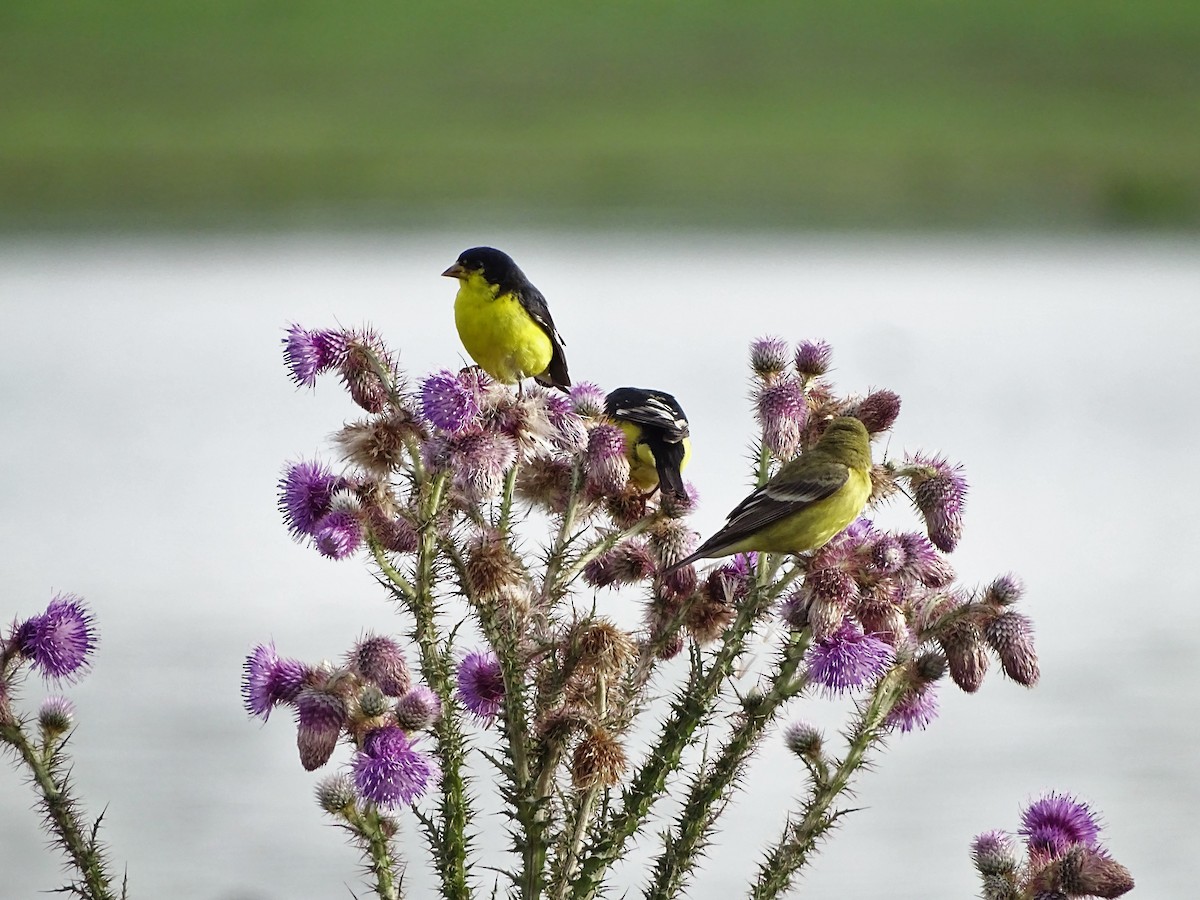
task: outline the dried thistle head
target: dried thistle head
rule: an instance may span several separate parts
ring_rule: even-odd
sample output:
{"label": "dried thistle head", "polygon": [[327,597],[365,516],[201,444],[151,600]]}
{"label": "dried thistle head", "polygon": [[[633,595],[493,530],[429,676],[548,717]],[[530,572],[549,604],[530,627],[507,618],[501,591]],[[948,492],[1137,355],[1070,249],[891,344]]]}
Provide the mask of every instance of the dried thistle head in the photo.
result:
{"label": "dried thistle head", "polygon": [[583,621],[576,625],[569,638],[570,643],[579,668],[607,678],[617,675],[623,671],[634,657],[636,649],[633,641],[626,633],[609,620],[600,618]]}
{"label": "dried thistle head", "polygon": [[606,730],[596,726],[580,741],[575,750],[572,762],[572,783],[578,790],[586,790],[596,787],[612,787],[618,783],[627,765],[627,759],[622,745]]}

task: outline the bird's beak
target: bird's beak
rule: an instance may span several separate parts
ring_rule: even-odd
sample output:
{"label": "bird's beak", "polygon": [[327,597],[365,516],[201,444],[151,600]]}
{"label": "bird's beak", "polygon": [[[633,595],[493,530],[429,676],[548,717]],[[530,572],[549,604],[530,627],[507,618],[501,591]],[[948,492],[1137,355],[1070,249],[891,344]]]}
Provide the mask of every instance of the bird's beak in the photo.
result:
{"label": "bird's beak", "polygon": [[468,273],[467,271],[460,263],[456,262],[441,274],[442,276],[462,279],[466,277]]}

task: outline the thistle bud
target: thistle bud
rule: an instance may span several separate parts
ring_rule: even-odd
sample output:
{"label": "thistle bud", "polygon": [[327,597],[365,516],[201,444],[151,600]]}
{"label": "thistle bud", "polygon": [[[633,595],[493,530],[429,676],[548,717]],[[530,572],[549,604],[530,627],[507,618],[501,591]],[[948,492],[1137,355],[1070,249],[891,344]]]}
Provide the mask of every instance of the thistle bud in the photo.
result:
{"label": "thistle bud", "polygon": [[706,595],[702,594],[689,606],[685,620],[685,626],[696,642],[702,646],[715,642],[721,637],[735,618],[737,610],[735,606],[723,600],[716,600]]}
{"label": "thistle bud", "polygon": [[888,390],[879,390],[871,393],[855,405],[848,413],[861,421],[869,434],[875,435],[890,429],[900,413],[901,399],[898,394]]}
{"label": "thistle bud", "polygon": [[52,696],[45,699],[40,706],[38,716],[39,724],[43,734],[48,742],[56,739],[71,729],[74,722],[74,705],[68,698],[61,696]]}
{"label": "thistle bud", "polygon": [[387,637],[369,634],[358,643],[352,654],[352,663],[354,670],[367,680],[377,685],[384,694],[391,697],[399,697],[409,690],[411,678],[403,650],[397,641]]}
{"label": "thistle bud", "polygon": [[799,451],[801,435],[808,420],[808,407],[801,384],[792,377],[759,388],[756,400],[756,415],[762,430],[763,442],[774,455],[781,459],[790,459]]}
{"label": "thistle bud", "polygon": [[905,462],[913,494],[914,503],[925,519],[929,537],[933,544],[945,552],[951,552],[960,540],[962,529],[962,514],[968,487],[960,466],[950,464],[942,457],[926,457],[919,454],[908,458]]}
{"label": "thistle bud", "polygon": [[1033,642],[1033,628],[1031,620],[1014,610],[1008,609],[988,623],[984,630],[984,636],[987,642],[998,655],[1006,675],[1018,683],[1030,687],[1036,684],[1040,675],[1038,661]]}
{"label": "thistle bud", "polygon": [[322,810],[332,815],[343,815],[356,804],[357,798],[351,778],[345,774],[334,774],[321,779],[316,785],[315,794],[318,803]]}
{"label": "thistle bud", "polygon": [[768,384],[773,382],[786,371],[789,362],[790,350],[787,343],[779,338],[770,336],[757,339],[751,344],[750,353],[750,365],[755,375]]}
{"label": "thistle bud", "polygon": [[600,424],[593,427],[589,432],[587,449],[583,460],[588,486],[602,496],[620,494],[629,480],[629,468],[624,435],[621,429],[614,425]]}
{"label": "thistle bud", "polygon": [[585,581],[596,587],[622,586],[635,583],[651,577],[655,570],[655,562],[643,540],[634,538],[625,540],[606,552],[601,554],[586,565],[582,573]]}
{"label": "thistle bud", "polygon": [[410,733],[427,729],[440,719],[442,714],[442,706],[440,698],[430,689],[423,685],[417,685],[402,696],[395,705],[394,712],[397,726]]}
{"label": "thistle bud", "polygon": [[347,720],[346,704],[342,697],[330,691],[313,688],[303,688],[296,699],[298,725],[297,732],[297,744],[302,765],[308,771],[313,771],[326,763],[336,747],[342,728]]}
{"label": "thistle bud", "polygon": [[785,742],[789,750],[800,758],[815,761],[821,760],[824,740],[821,730],[816,726],[808,722],[798,721],[789,726],[785,732]]}
{"label": "thistle bud", "polygon": [[987,587],[981,599],[986,604],[999,607],[1015,605],[1022,597],[1024,593],[1024,586],[1020,578],[1014,574],[1007,574],[997,578]]}
{"label": "thistle bud", "polygon": [[989,831],[975,837],[971,845],[972,859],[977,870],[983,875],[999,875],[1016,872],[1018,866],[1018,862],[1011,838],[1003,831]]}
{"label": "thistle bud", "polygon": [[616,676],[628,665],[636,652],[634,644],[627,634],[611,622],[604,619],[597,619],[580,623],[574,630],[571,643],[578,648],[580,667],[608,677]]}
{"label": "thistle bud", "polygon": [[983,638],[977,626],[971,622],[961,621],[951,626],[939,640],[946,657],[951,677],[964,692],[973,693],[980,687],[988,668],[988,659],[983,646]]}
{"label": "thistle bud", "polygon": [[345,352],[340,358],[338,367],[342,379],[352,399],[361,407],[371,413],[383,412],[388,403],[391,384],[384,381],[376,367],[376,363],[395,380],[397,373],[389,351],[378,334],[373,329],[365,328],[348,333]]}
{"label": "thistle bud", "polygon": [[801,341],[796,352],[795,363],[797,372],[806,379],[822,376],[828,372],[832,354],[832,348],[825,341]]}
{"label": "thistle bud", "polygon": [[590,382],[580,382],[572,387],[570,391],[570,397],[576,413],[583,418],[596,419],[603,415],[605,407],[606,393],[597,385]]}

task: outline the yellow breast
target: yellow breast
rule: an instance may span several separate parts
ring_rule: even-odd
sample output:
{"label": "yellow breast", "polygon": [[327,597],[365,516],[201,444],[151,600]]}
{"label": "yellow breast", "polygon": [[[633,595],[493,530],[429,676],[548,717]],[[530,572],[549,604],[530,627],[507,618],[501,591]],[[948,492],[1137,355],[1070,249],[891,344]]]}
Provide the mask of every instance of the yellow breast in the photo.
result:
{"label": "yellow breast", "polygon": [[455,301],[455,320],[460,339],[471,358],[490,375],[503,383],[512,384],[543,373],[549,365],[554,350],[550,338],[530,316],[513,294],[500,294],[478,274],[473,274],[461,282]]}
{"label": "yellow breast", "polygon": [[[649,446],[639,441],[640,427],[635,423],[619,420],[615,423],[624,431],[628,459],[630,464],[630,479],[643,491],[649,491],[659,484],[655,457]],[[691,442],[689,437],[683,439],[684,456],[680,466],[681,472],[687,467],[691,453]]]}

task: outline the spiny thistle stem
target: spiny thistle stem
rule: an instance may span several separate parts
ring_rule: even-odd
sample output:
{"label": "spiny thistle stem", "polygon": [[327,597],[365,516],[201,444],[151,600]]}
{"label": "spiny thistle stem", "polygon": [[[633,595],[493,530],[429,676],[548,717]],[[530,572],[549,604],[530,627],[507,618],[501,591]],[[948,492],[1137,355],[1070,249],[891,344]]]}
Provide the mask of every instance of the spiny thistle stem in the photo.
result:
{"label": "spiny thistle stem", "polygon": [[114,900],[118,896],[110,886],[106,863],[95,835],[90,840],[84,837],[85,830],[72,797],[67,779],[56,772],[55,755],[49,752],[43,757],[29,742],[19,722],[0,726],[0,739],[14,748],[30,770],[41,795],[41,803],[51,828],[83,880],[82,885],[75,885],[74,890],[90,900]]}
{"label": "spiny thistle stem", "polygon": [[772,601],[775,592],[755,588],[745,600],[708,668],[697,678],[693,678],[674,702],[671,717],[665,724],[659,740],[624,792],[623,804],[583,861],[579,876],[574,883],[572,895],[577,900],[587,900],[595,895],[604,874],[621,853],[627,840],[636,832],[653,804],[665,790],[667,777],[679,767],[684,749],[698,739],[701,724],[709,713],[721,686],[732,670],[733,664],[744,650],[746,638]]}
{"label": "spiny thistle stem", "polygon": [[376,538],[368,532],[368,542],[373,558],[383,574],[394,587],[399,590],[410,603],[416,600],[417,594],[416,589],[408,579],[393,566],[387,558],[385,550]]}
{"label": "spiny thistle stem", "polygon": [[572,467],[570,491],[555,539],[547,561],[541,593],[542,604],[551,605],[558,594],[559,572],[565,560],[565,556],[571,542],[582,483],[580,463],[576,462]]}
{"label": "spiny thistle stem", "polygon": [[500,513],[496,527],[501,536],[507,536],[510,526],[514,491],[519,465],[511,465],[506,474],[503,489]]}
{"label": "spiny thistle stem", "polygon": [[352,804],[341,811],[349,829],[360,839],[371,870],[375,877],[375,892],[381,900],[402,900],[401,881],[398,870],[402,867],[391,851],[390,841],[383,819],[372,804],[361,811]]}
{"label": "spiny thistle stem", "polygon": [[570,566],[563,574],[560,579],[563,586],[569,585],[591,561],[624,540],[639,535],[653,524],[655,517],[651,515],[645,517],[622,531],[611,534],[599,541],[582,554]]}
{"label": "spiny thistle stem", "polygon": [[848,751],[828,780],[813,783],[801,818],[798,822],[790,821],[760,867],[758,877],[747,895],[754,900],[768,900],[779,896],[789,888],[795,875],[808,861],[820,837],[831,828],[846,810],[831,811],[832,805],[845,790],[853,776],[863,763],[868,750],[882,737],[884,720],[905,689],[904,675],[899,666],[894,668],[879,681],[849,738]]}
{"label": "spiny thistle stem", "polygon": [[722,801],[730,787],[741,776],[765,730],[785,703],[803,691],[807,684],[807,678],[795,678],[809,641],[809,633],[807,629],[800,635],[794,635],[786,648],[766,694],[743,701],[741,715],[720,754],[708,764],[706,772],[698,773],[688,797],[677,818],[677,831],[665,833],[663,851],[656,864],[654,881],[645,893],[647,900],[669,900],[680,895],[687,875],[693,868],[697,854],[702,850],[723,807]]}
{"label": "spiny thistle stem", "polygon": [[541,801],[530,775],[531,735],[527,726],[527,697],[523,656],[517,637],[512,627],[499,620],[494,604],[483,601],[473,593],[462,555],[452,541],[445,541],[442,545],[445,554],[458,573],[462,592],[476,613],[480,627],[498,659],[504,684],[503,722],[510,766],[503,768],[511,778],[511,794],[515,817],[523,829],[523,848],[524,865],[521,880],[521,896],[526,900],[535,900],[541,894],[546,850],[544,816],[540,815]]}
{"label": "spiny thistle stem", "polygon": [[434,570],[438,549],[436,522],[448,475],[440,472],[429,485],[422,506],[418,535],[415,593],[408,604],[415,618],[415,637],[420,648],[422,672],[442,701],[444,712],[434,727],[442,772],[440,806],[442,824],[436,835],[433,848],[444,897],[462,900],[471,896],[466,871],[466,827],[470,816],[461,769],[465,754],[460,719],[453,697],[454,689],[450,659],[440,645],[435,616]]}
{"label": "spiny thistle stem", "polygon": [[597,784],[586,789],[578,805],[560,881],[555,894],[555,900],[564,900],[568,895],[572,876],[577,865],[580,852],[583,846],[594,805],[602,788]]}

